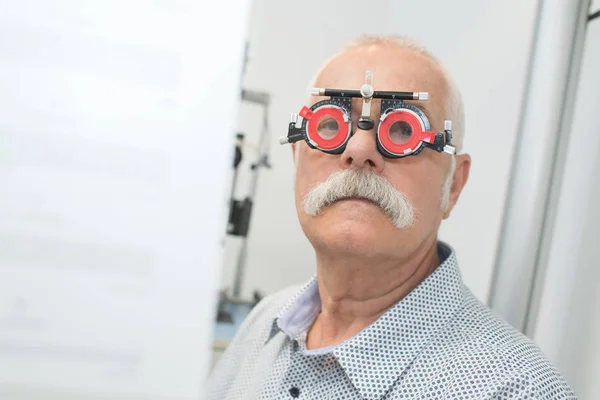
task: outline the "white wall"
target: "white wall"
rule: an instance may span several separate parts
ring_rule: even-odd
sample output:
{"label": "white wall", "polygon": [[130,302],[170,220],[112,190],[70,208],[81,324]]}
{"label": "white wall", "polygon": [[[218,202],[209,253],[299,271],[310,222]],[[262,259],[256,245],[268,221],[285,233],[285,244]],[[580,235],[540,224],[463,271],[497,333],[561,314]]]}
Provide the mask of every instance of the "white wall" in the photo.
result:
{"label": "white wall", "polygon": [[[256,288],[268,294],[290,284],[305,281],[314,271],[313,252],[297,221],[293,198],[293,165],[289,146],[281,147],[276,142],[277,137],[286,134],[289,114],[298,111],[304,103],[306,85],[323,61],[337,51],[349,40],[362,33],[407,34],[419,40],[444,62],[461,87],[466,104],[467,126],[465,149],[474,158],[470,180],[451,218],[443,224],[440,237],[456,248],[465,280],[481,300],[486,301],[494,259],[519,113],[537,1],[531,0],[511,0],[492,2],[473,0],[448,1],[368,0],[325,1],[311,0],[295,3],[271,0],[256,0],[252,24],[251,40],[245,87],[269,91],[272,96],[273,104],[270,111],[272,170],[261,173],[249,240],[247,266],[243,294],[247,295]],[[258,133],[260,108],[243,105],[238,126],[250,135]],[[230,239],[227,244],[228,252],[223,273],[223,286],[231,286],[238,240]],[[246,188],[241,181],[239,196],[245,193]]]}
{"label": "white wall", "polygon": [[[547,267],[535,332],[535,339],[570,382],[580,399],[600,399],[600,284],[600,247],[597,242],[600,237],[600,117],[598,110],[600,98],[600,19],[589,24],[570,140],[567,155],[557,213],[555,218],[549,261]],[[591,9],[597,11],[600,7],[600,0]]]}
{"label": "white wall", "polygon": [[[196,400],[204,389],[202,380],[209,368],[211,329],[215,311],[219,261],[222,250],[219,242],[224,230],[226,173],[236,110],[245,31],[250,1],[242,0],[204,4],[194,0],[166,1],[137,1],[21,0],[1,3],[0,20],[0,400],[66,400],[81,399]],[[206,54],[218,53],[221,64],[206,62]]]}

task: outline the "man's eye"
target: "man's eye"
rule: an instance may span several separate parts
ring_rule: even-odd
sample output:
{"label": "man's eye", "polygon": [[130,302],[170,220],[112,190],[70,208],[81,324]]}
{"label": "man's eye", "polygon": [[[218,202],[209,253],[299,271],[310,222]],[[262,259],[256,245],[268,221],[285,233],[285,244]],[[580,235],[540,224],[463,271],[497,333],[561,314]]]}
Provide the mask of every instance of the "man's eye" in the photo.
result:
{"label": "man's eye", "polygon": [[317,129],[318,135],[322,138],[327,140],[331,139],[336,136],[339,130],[339,126],[337,122],[334,118],[326,116],[321,119],[317,125]]}
{"label": "man's eye", "polygon": [[402,121],[395,121],[389,129],[388,135],[393,143],[398,144],[403,144],[409,141],[412,135],[412,128],[408,122]]}

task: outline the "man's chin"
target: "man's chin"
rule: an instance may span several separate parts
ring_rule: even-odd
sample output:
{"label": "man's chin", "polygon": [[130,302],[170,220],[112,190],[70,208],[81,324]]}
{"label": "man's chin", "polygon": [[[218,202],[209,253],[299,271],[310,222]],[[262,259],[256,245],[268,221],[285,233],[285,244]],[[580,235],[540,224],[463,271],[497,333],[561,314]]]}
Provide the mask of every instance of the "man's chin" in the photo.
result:
{"label": "man's chin", "polygon": [[328,247],[351,250],[365,247],[371,247],[374,243],[382,241],[394,234],[398,233],[398,229],[393,225],[391,221],[382,211],[355,213],[340,209],[333,209],[325,210],[318,216],[313,218],[310,224],[311,235],[319,242]]}
{"label": "man's chin", "polygon": [[336,224],[315,232],[313,236],[314,242],[320,249],[328,252],[337,253],[363,255],[370,254],[377,251],[378,248],[390,239],[390,234],[386,235],[379,229],[374,226],[351,221],[340,224]]}

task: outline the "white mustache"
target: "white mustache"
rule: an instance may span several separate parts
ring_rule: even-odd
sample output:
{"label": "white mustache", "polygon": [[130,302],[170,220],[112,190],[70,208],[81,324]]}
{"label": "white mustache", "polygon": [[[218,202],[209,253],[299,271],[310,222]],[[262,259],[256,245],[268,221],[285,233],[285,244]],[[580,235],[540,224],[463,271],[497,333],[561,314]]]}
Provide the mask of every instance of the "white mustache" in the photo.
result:
{"label": "white mustache", "polygon": [[334,173],[324,182],[313,187],[305,196],[303,202],[305,212],[309,215],[316,216],[326,207],[338,200],[350,197],[357,197],[367,199],[380,207],[398,229],[404,229],[412,226],[416,220],[416,213],[415,208],[409,199],[384,178],[373,171],[345,169]]}

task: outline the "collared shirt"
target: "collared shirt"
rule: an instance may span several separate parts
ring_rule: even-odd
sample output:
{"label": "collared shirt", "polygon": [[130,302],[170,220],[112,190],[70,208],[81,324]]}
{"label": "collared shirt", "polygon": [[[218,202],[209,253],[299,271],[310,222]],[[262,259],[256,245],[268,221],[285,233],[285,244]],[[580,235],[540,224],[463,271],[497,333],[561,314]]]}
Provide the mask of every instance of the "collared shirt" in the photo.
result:
{"label": "collared shirt", "polygon": [[442,263],[432,274],[376,321],[348,340],[336,346],[308,351],[305,344],[306,334],[321,309],[316,278],[311,279],[302,289],[291,288],[270,296],[257,305],[244,323],[215,368],[210,379],[208,400],[293,399],[377,399],[576,399],[574,394],[565,380],[534,343],[497,317],[473,296],[462,280],[454,252],[446,245],[440,242],[438,249]]}

